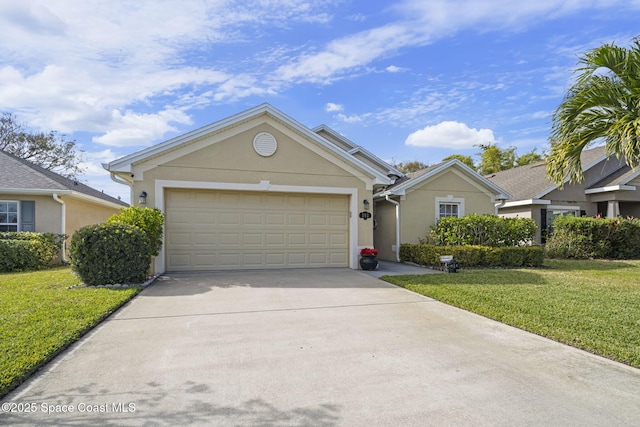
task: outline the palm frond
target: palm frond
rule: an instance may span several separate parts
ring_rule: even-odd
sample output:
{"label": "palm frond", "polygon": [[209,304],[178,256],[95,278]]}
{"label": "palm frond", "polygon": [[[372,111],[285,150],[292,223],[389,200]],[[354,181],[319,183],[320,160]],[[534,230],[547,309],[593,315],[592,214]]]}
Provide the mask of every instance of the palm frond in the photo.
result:
{"label": "palm frond", "polygon": [[581,66],[576,70],[580,74],[552,116],[551,141],[551,149],[547,161],[547,174],[560,187],[567,178],[572,182],[581,182],[583,178],[580,156],[583,150],[601,140],[605,140],[607,153],[611,155],[623,156],[630,166],[640,166],[640,40],[634,39],[630,48],[619,47],[613,44],[605,44],[581,56],[580,61]]}

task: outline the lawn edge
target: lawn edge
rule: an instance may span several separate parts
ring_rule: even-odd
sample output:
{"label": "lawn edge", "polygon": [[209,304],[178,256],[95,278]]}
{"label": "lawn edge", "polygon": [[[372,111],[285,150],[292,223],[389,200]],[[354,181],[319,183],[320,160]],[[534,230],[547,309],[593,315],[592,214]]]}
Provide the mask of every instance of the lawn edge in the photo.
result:
{"label": "lawn edge", "polygon": [[96,320],[94,324],[88,326],[84,329],[79,331],[77,337],[64,342],[59,349],[51,353],[39,363],[27,371],[22,375],[18,376],[14,381],[4,389],[0,390],[0,399],[4,398],[30,379],[35,374],[76,343],[86,336],[90,332],[96,328],[109,318],[115,314],[132,301],[147,287],[155,283],[157,279],[157,276],[144,285],[130,286],[130,288],[138,288],[138,291],[129,298]]}
{"label": "lawn edge", "polygon": [[427,298],[430,298],[441,303],[485,318],[502,324],[511,327],[518,329],[555,342],[564,345],[577,349],[598,357],[617,363],[619,363],[627,367],[635,369],[640,369],[640,364],[637,366],[627,361],[605,355],[594,351],[590,349],[581,347],[555,337],[551,336],[519,326],[505,322],[490,316],[447,302],[430,295],[425,295],[401,285],[387,281],[385,278],[394,276],[383,276],[379,278],[390,284]]}

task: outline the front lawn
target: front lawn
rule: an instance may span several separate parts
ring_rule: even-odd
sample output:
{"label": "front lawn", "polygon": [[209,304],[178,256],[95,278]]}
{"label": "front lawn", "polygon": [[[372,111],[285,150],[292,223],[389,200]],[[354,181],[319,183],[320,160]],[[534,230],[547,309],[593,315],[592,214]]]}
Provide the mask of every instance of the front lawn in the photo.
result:
{"label": "front lawn", "polygon": [[547,260],[543,269],[532,269],[462,270],[456,274],[445,274],[386,276],[384,280],[441,301],[543,336],[640,368],[640,261],[585,261]]}
{"label": "front lawn", "polygon": [[80,282],[67,266],[42,271],[19,273],[0,274],[0,397],[19,384],[40,367],[139,292],[140,288],[109,289],[105,288],[68,288]]}

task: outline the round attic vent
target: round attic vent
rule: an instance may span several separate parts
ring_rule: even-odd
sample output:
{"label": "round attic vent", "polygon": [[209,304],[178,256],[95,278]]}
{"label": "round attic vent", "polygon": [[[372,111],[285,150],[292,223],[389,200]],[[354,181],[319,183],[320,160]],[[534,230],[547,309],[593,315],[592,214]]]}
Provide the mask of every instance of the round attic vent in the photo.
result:
{"label": "round attic vent", "polygon": [[277,142],[274,136],[269,133],[261,132],[254,137],[253,144],[255,151],[260,155],[266,157],[273,155],[277,149]]}

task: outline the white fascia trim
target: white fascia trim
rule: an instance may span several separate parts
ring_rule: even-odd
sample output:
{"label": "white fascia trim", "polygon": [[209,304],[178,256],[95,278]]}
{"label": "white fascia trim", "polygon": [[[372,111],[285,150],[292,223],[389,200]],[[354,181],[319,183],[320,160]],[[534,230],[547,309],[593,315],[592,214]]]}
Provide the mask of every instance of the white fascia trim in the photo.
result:
{"label": "white fascia trim", "polygon": [[[495,202],[497,200],[507,200],[513,198],[503,190],[489,180],[478,174],[469,174],[470,171],[465,170],[461,171],[461,170],[452,169],[452,172],[491,198],[491,202]],[[488,191],[489,189],[494,191]],[[478,177],[481,178],[479,181]],[[466,167],[463,163],[462,165]]]}
{"label": "white fascia trim", "polygon": [[389,190],[380,192],[373,195],[373,200],[380,199],[385,199],[387,195],[388,196],[405,196],[406,194],[405,190],[400,191],[396,191],[396,189],[392,189],[394,190]]}
{"label": "white fascia trim", "polygon": [[55,194],[62,195],[68,195],[73,193],[73,190],[62,190],[40,189],[31,189],[9,188],[0,188],[0,193],[9,194],[14,194],[37,195],[51,195]]}
{"label": "white fascia trim", "polygon": [[147,158],[178,146],[185,142],[191,141],[221,129],[225,127],[242,121],[259,114],[268,110],[269,104],[261,104],[261,105],[218,121],[182,135],[176,137],[139,151],[115,160],[106,164],[106,169],[110,171],[127,172],[131,172],[133,164]]}
{"label": "white fascia trim", "polygon": [[265,113],[317,143],[334,154],[361,170],[371,175],[374,179],[376,184],[390,184],[391,180],[386,176],[365,163],[347,153],[311,130],[273,107],[268,102],[258,106],[177,137],[113,161],[104,166],[106,170],[117,172],[131,172],[133,164],[177,147],[186,142],[193,141],[209,134],[253,118]]}
{"label": "white fascia trim", "polygon": [[[183,181],[175,180],[155,180],[155,207],[159,209],[166,214],[164,207],[164,189],[169,188],[192,189],[221,190],[300,193],[325,194],[341,194],[350,196],[349,215],[349,246],[350,250],[349,261],[349,268],[358,269],[358,200],[358,188],[340,187],[324,187],[281,185],[273,185],[268,181],[261,181],[257,184],[218,182]],[[165,257],[164,252],[166,235],[163,224],[163,243],[159,254],[155,259],[155,274],[161,274],[165,272]]]}
{"label": "white fascia trim", "polygon": [[596,188],[589,189],[585,190],[585,194],[591,194],[608,192],[617,191],[635,191],[636,187],[635,186],[623,185],[614,185],[616,186],[611,186]]}
{"label": "white fascia trim", "polygon": [[566,211],[580,211],[582,207],[573,205],[574,206],[560,205],[549,205],[548,204],[547,209],[561,210]]}
{"label": "white fascia trim", "polygon": [[360,153],[370,161],[382,168],[386,169],[386,174],[394,174],[400,176],[404,176],[404,174],[382,159],[344,136],[326,125],[321,125],[311,130],[315,133],[322,131],[326,132],[336,139],[351,147],[347,152],[352,155]]}
{"label": "white fascia trim", "polygon": [[346,145],[351,147],[351,148],[356,150],[361,148],[360,146],[326,125],[322,124],[312,129],[311,128],[312,132],[317,133],[321,131],[324,131],[332,136],[337,139],[341,141]]}
{"label": "white fascia trim", "polygon": [[519,200],[510,202],[506,202],[502,207],[506,208],[511,207],[523,206],[532,205],[548,205],[552,202],[550,200],[538,199],[529,199],[527,200]]}
{"label": "white fascia trim", "polygon": [[[450,167],[455,166],[459,167],[468,177],[467,181],[471,183],[475,180],[475,186],[479,188],[478,184],[482,183],[485,186],[495,191],[495,195],[496,199],[510,199],[513,197],[491,181],[482,176],[457,159],[452,159],[414,180],[410,180],[390,190],[390,193],[394,195],[404,195],[407,189],[418,185],[431,178]],[[463,175],[458,174],[459,176],[463,177]]]}

